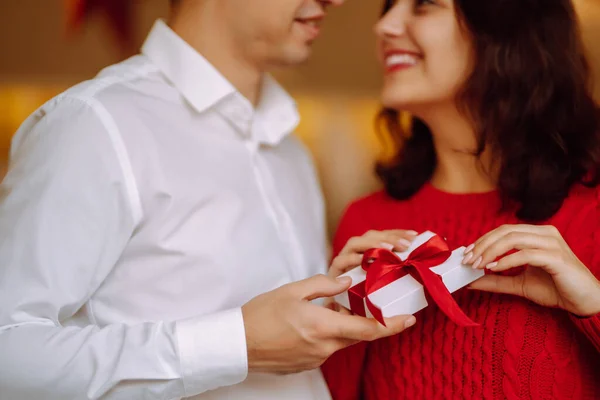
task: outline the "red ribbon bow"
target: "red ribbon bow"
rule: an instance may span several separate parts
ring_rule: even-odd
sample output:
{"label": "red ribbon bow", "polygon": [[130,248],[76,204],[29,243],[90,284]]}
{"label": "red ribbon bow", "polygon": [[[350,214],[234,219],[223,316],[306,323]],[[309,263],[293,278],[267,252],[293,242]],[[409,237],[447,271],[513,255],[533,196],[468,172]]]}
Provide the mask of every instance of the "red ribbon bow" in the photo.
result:
{"label": "red ribbon bow", "polygon": [[383,249],[371,249],[363,254],[362,268],[367,272],[365,281],[350,288],[348,292],[351,310],[357,315],[366,316],[364,305],[365,301],[369,310],[376,320],[385,325],[381,310],[370,301],[368,296],[383,287],[409,274],[423,285],[425,290],[448,318],[458,325],[465,327],[480,326],[470,319],[460,308],[444,284],[440,276],[433,272],[430,268],[440,265],[450,257],[451,252],[446,242],[440,236],[436,235],[410,253],[409,257],[404,261],[391,251]]}

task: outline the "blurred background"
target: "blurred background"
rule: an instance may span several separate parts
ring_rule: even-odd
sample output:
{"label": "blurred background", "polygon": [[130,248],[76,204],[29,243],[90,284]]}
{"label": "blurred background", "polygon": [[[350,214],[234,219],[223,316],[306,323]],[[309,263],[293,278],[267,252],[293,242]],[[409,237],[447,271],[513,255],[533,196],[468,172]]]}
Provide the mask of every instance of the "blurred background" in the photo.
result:
{"label": "blurred background", "polygon": [[[297,100],[303,120],[297,132],[312,152],[318,168],[327,202],[329,230],[333,231],[341,213],[349,201],[378,188],[378,183],[373,174],[373,163],[381,150],[374,132],[374,117],[378,109],[380,74],[375,58],[373,28],[381,6],[381,0],[348,0],[345,6],[330,13],[321,38],[315,45],[313,57],[308,64],[292,71],[276,71],[275,75]],[[98,6],[82,19],[79,0],[0,0],[0,179],[6,171],[9,145],[12,135],[27,116],[46,101],[75,83],[92,77],[103,67],[121,60],[136,52],[156,18],[165,17],[167,13],[167,0],[105,0],[106,7]],[[581,22],[584,37],[596,76],[600,77],[600,46],[594,44],[600,41],[600,0],[574,0]],[[596,98],[600,100],[600,81],[595,90]]]}

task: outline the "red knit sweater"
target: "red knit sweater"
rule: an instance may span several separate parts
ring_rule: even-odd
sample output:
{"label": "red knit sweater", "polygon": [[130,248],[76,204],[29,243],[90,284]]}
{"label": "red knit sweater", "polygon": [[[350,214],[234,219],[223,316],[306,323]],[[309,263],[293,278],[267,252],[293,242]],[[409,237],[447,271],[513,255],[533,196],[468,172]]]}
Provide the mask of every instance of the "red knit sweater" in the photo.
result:
{"label": "red knit sweater", "polygon": [[[578,319],[562,310],[542,307],[521,298],[462,289],[453,296],[468,316],[482,325],[477,328],[461,328],[450,322],[434,304],[416,314],[417,324],[402,334],[367,344],[362,343],[337,353],[322,368],[335,399],[501,399],[600,399],[600,315],[585,319]],[[334,252],[338,253],[350,237],[361,235],[368,230],[409,229],[420,231],[431,230],[446,238],[452,248],[470,244],[487,232],[503,224],[519,222],[512,216],[498,213],[499,201],[497,193],[456,195],[440,191],[428,184],[409,200],[396,202],[383,193],[377,193],[353,203],[346,211],[334,241]],[[598,191],[576,186],[557,214],[547,222],[557,227],[574,252],[596,275],[600,277],[600,197]]]}

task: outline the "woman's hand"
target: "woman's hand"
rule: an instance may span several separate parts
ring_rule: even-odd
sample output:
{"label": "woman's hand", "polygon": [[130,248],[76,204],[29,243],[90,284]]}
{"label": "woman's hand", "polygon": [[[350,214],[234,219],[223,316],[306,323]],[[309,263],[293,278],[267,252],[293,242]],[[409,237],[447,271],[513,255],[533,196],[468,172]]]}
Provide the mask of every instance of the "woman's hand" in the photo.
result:
{"label": "woman's hand", "polygon": [[[362,236],[351,238],[333,261],[328,273],[329,276],[335,278],[351,269],[361,265],[364,252],[372,248],[384,248],[393,251],[406,251],[418,234],[417,232],[408,230],[388,230],[386,231],[370,231]],[[329,299],[324,302],[326,307],[344,314],[350,314],[351,312],[340,306],[332,299]]]}
{"label": "woman's hand", "polygon": [[576,256],[554,226],[514,225],[504,225],[486,234],[465,250],[464,264],[470,264],[475,268],[486,268],[494,272],[506,271],[519,266],[529,266],[520,274],[516,276],[487,275],[469,286],[472,289],[516,295],[526,298],[542,306],[561,308],[581,317],[591,316],[600,313],[600,282]]}
{"label": "woman's hand", "polygon": [[353,268],[361,265],[363,253],[372,248],[384,248],[393,251],[401,252],[407,250],[417,235],[417,232],[408,230],[389,230],[385,231],[370,231],[359,237],[352,237],[331,264],[329,271],[329,276],[336,278],[336,277]]}

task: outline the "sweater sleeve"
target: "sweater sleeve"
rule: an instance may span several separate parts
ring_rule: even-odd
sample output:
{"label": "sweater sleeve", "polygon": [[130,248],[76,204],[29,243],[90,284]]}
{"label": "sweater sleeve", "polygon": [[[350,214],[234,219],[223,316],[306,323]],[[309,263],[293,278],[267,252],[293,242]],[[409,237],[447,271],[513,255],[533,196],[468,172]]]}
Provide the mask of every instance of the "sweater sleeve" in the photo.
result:
{"label": "sweater sleeve", "polygon": [[[593,189],[593,196],[585,196],[586,200],[578,203],[576,215],[572,219],[566,234],[565,239],[577,256],[590,270],[600,280],[600,188]],[[577,327],[591,342],[600,354],[600,314],[586,318],[582,318],[572,315],[571,319]]]}
{"label": "sweater sleeve", "polygon": [[585,334],[595,347],[598,352],[600,352],[600,314],[587,318],[578,318],[574,316],[571,317],[577,327]]}
{"label": "sweater sleeve", "polygon": [[[365,341],[339,351],[333,355],[322,365],[322,370],[334,400],[358,400],[361,396],[361,375],[368,345]],[[363,235],[370,229],[357,203],[353,203],[347,209],[343,215],[333,240],[333,253],[334,257],[340,252],[350,238]]]}

